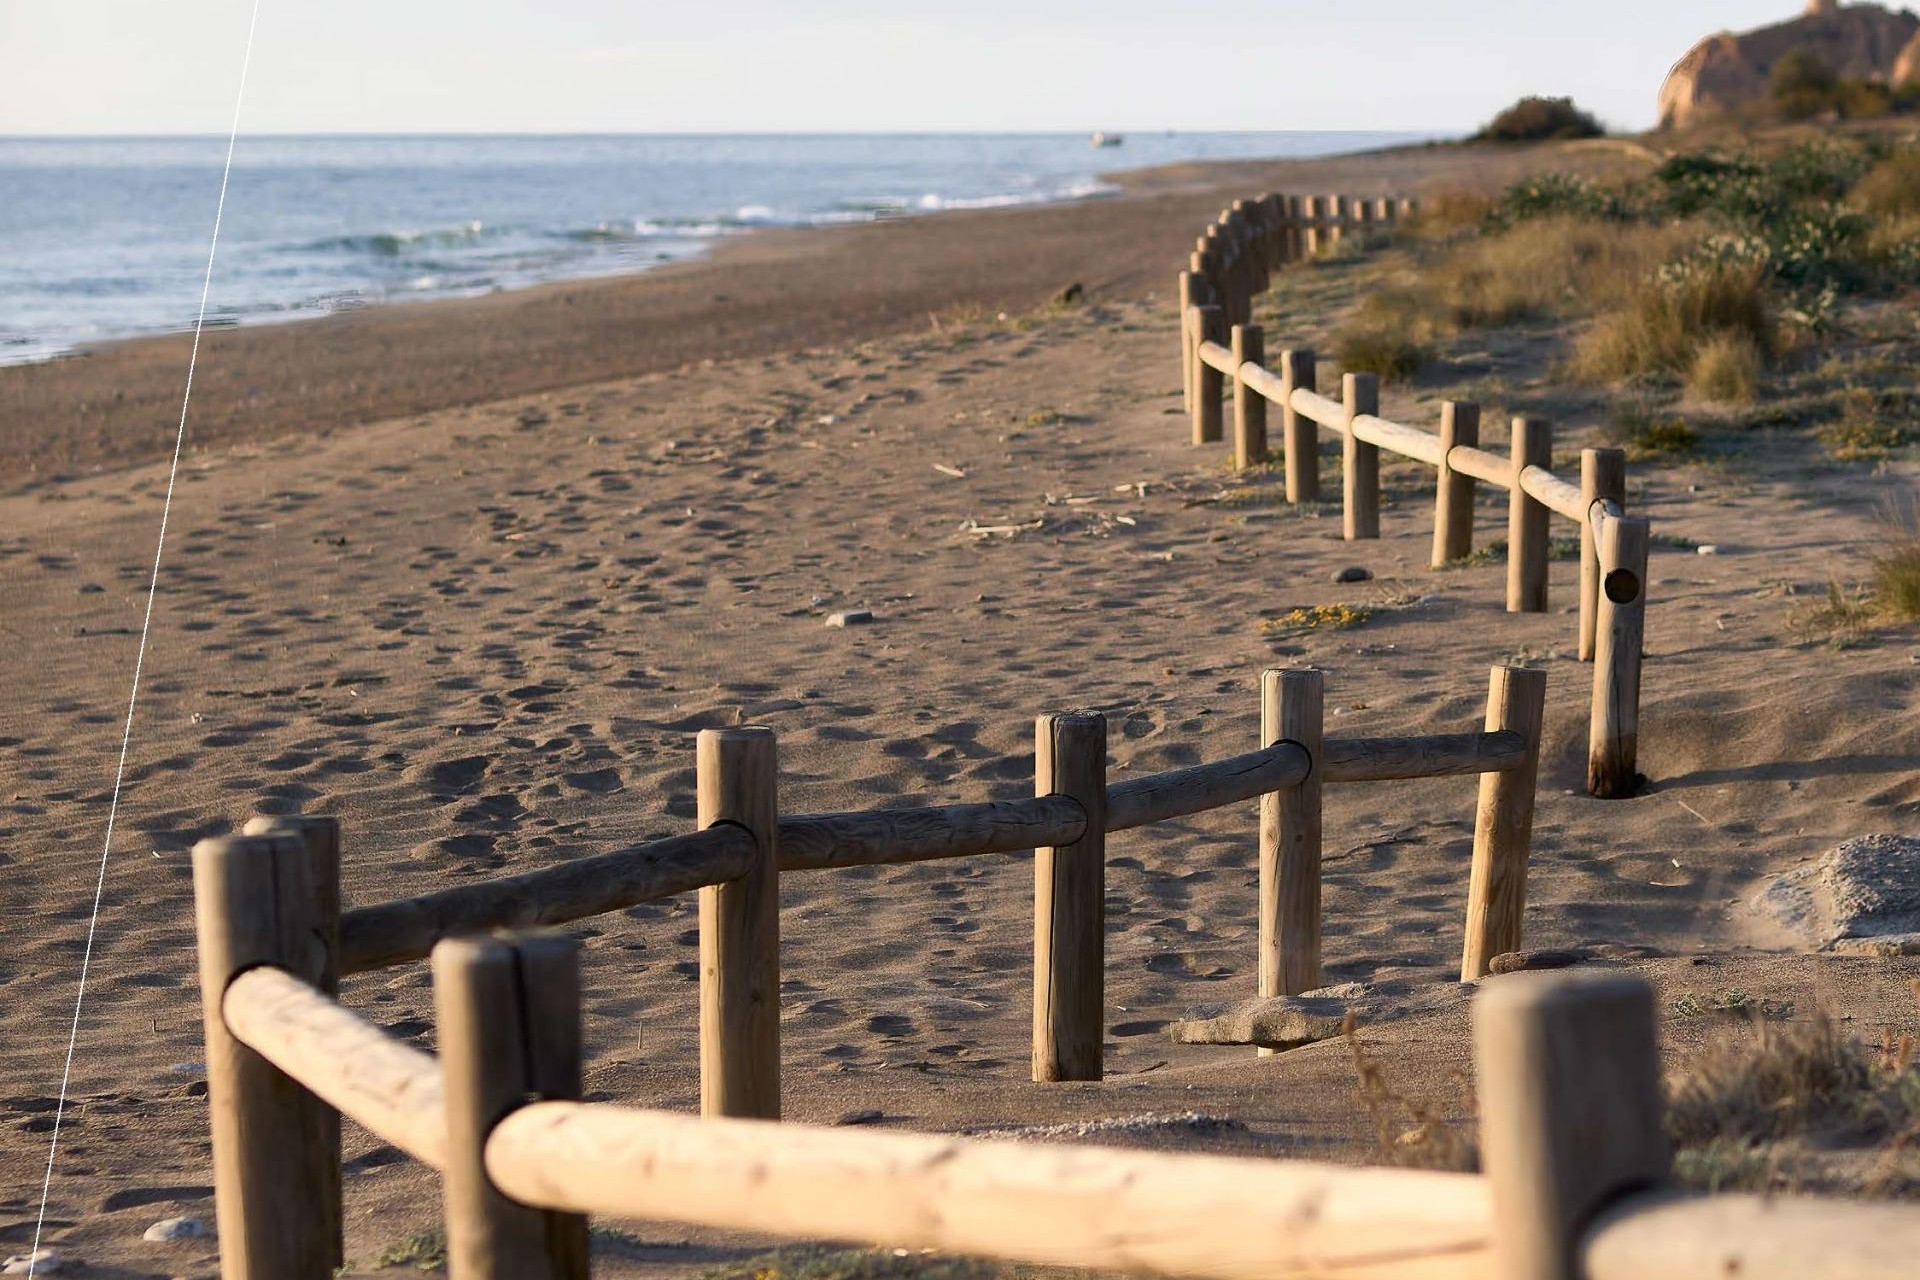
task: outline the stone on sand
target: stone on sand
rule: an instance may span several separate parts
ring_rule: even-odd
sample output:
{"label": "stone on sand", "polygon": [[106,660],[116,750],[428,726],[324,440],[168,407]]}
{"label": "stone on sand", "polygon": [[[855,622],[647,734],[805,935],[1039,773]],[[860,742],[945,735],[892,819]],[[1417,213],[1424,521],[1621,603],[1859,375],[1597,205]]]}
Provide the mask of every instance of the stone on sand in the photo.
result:
{"label": "stone on sand", "polygon": [[1332,581],[1337,584],[1343,584],[1370,581],[1374,576],[1371,571],[1363,566],[1349,566],[1336,571],[1332,576]]}
{"label": "stone on sand", "polygon": [[875,617],[870,610],[848,610],[834,613],[827,616],[826,623],[829,627],[846,627],[871,623]]}
{"label": "stone on sand", "polygon": [[65,1259],[53,1249],[40,1249],[30,1254],[12,1256],[5,1259],[4,1263],[0,1263],[0,1275],[48,1275],[59,1271],[65,1266]]}
{"label": "stone on sand", "polygon": [[1890,955],[1920,954],[1920,839],[1878,833],[1847,840],[1811,863],[1776,878],[1757,896],[1756,907],[1812,950]]}
{"label": "stone on sand", "polygon": [[167,1242],[202,1239],[208,1236],[209,1232],[204,1222],[195,1216],[187,1215],[163,1219],[152,1224],[143,1234],[142,1239],[151,1242]]}
{"label": "stone on sand", "polygon": [[1519,972],[1552,970],[1571,967],[1592,959],[1591,953],[1581,949],[1537,949],[1502,953],[1492,959],[1489,966],[1492,973],[1498,975]]}

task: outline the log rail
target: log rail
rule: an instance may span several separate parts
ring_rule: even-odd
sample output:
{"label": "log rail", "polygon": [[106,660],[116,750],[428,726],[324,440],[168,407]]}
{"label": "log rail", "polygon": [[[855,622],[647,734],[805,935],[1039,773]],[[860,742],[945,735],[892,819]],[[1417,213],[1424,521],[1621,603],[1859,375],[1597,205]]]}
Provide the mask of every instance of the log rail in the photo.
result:
{"label": "log rail", "polygon": [[1416,208],[1411,200],[1267,195],[1237,202],[1200,236],[1178,283],[1183,378],[1194,445],[1207,445],[1225,438],[1224,401],[1234,406],[1234,464],[1241,471],[1268,462],[1267,405],[1279,406],[1287,425],[1283,444],[1289,502],[1319,501],[1318,430],[1326,429],[1342,439],[1342,519],[1348,540],[1379,537],[1379,450],[1431,466],[1438,472],[1433,563],[1438,567],[1471,551],[1474,485],[1484,483],[1508,492],[1507,610],[1544,613],[1548,607],[1549,515],[1574,521],[1582,543],[1578,657],[1595,663],[1588,754],[1588,791],[1599,798],[1629,797],[1637,791],[1637,729],[1645,602],[1647,521],[1625,515],[1625,458],[1617,449],[1584,449],[1578,484],[1552,471],[1551,427],[1544,419],[1516,418],[1507,457],[1478,446],[1479,407],[1463,401],[1443,404],[1439,433],[1381,417],[1377,377],[1347,373],[1339,400],[1317,391],[1315,353],[1296,348],[1272,351],[1274,367],[1266,367],[1267,337],[1252,321],[1253,302],[1285,264],[1316,256],[1353,237],[1367,242],[1387,233]]}

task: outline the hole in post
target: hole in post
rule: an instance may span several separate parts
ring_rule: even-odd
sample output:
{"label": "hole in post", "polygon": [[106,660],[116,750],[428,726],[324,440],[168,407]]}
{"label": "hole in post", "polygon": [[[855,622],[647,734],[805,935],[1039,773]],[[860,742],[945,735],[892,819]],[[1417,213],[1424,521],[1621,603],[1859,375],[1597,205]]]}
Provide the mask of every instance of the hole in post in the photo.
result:
{"label": "hole in post", "polygon": [[1603,585],[1606,596],[1612,602],[1618,604],[1630,603],[1639,597],[1640,591],[1640,581],[1638,575],[1627,569],[1616,569],[1606,574]]}

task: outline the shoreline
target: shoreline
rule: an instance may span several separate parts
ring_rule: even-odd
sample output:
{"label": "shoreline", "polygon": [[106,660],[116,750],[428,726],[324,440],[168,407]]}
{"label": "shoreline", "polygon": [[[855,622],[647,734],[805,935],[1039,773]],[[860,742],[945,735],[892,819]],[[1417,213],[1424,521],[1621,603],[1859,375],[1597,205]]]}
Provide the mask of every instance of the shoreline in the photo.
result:
{"label": "shoreline", "polygon": [[[1506,150],[1422,143],[1308,159],[1204,161],[1101,173],[1121,190],[1098,198],[949,211],[846,225],[764,229],[722,241],[702,256],[637,272],[554,281],[473,297],[394,302],[290,323],[220,327],[204,334],[187,442],[193,455],[300,433],[318,436],[371,422],[664,371],[704,359],[785,352],[860,341],[977,311],[1029,311],[1074,282],[1092,298],[1140,298],[1166,291],[1193,236],[1231,195],[1291,185],[1383,195],[1448,185],[1497,185],[1552,159],[1553,148]],[[111,340],[58,360],[0,367],[0,414],[15,427],[0,443],[4,493],[151,461],[171,451],[191,333]]]}

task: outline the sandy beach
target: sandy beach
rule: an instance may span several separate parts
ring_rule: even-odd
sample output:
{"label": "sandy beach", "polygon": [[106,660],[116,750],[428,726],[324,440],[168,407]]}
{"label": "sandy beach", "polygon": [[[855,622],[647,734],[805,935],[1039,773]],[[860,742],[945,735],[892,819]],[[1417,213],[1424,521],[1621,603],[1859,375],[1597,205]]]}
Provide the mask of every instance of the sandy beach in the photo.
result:
{"label": "sandy beach", "polygon": [[[1527,924],[1529,945],[1582,947],[1700,1002],[1732,989],[1856,1019],[1861,1035],[1917,1029],[1920,960],[1804,956],[1749,908],[1764,880],[1866,831],[1913,832],[1920,807],[1920,641],[1907,629],[1843,651],[1796,642],[1787,607],[1853,567],[1902,475],[1823,468],[1783,437],[1747,455],[1634,471],[1632,501],[1668,539],[1653,555],[1639,798],[1598,802],[1583,793],[1589,670],[1573,658],[1576,563],[1553,564],[1551,613],[1505,614],[1500,563],[1431,572],[1431,473],[1389,463],[1381,541],[1343,543],[1337,508],[1287,508],[1273,473],[1236,481],[1221,450],[1188,445],[1170,289],[1189,242],[1228,197],[1273,189],[1404,193],[1502,185],[1531,167],[1637,164],[1621,150],[1416,149],[1314,162],[1197,166],[1133,175],[1112,199],[749,237],[703,261],[637,276],[209,335],[200,372],[51,1194],[51,1240],[97,1276],[214,1276],[212,1244],[144,1244],[141,1229],[173,1213],[211,1214],[188,848],[263,811],[338,815],[350,906],[539,866],[692,827],[695,731],[754,722],[779,732],[782,808],[802,812],[1030,795],[1034,715],[1086,707],[1107,715],[1115,780],[1252,749],[1262,668],[1310,664],[1326,671],[1330,733],[1443,733],[1478,727],[1491,666],[1520,657],[1548,672],[1548,710]],[[1277,1056],[1169,1043],[1163,1028],[1188,1007],[1254,993],[1256,815],[1251,805],[1114,838],[1108,874],[1107,1083],[1027,1084],[1033,871],[1027,856],[788,876],[782,890],[786,1114],[939,1131],[1108,1125],[1122,1140],[1358,1160],[1373,1147],[1347,1044],[1333,1041]],[[124,343],[47,365],[0,369],[0,629],[9,651],[0,669],[0,989],[13,1029],[0,1054],[0,1253],[31,1239],[185,365],[184,338]],[[1457,973],[1475,783],[1449,779],[1329,790],[1326,826],[1328,979],[1450,988]],[[696,1103],[696,918],[691,896],[583,925],[589,1095],[689,1111]],[[360,1267],[439,1220],[437,1180],[348,1125],[348,1255]],[[1404,1091],[1463,1115],[1464,997],[1361,1034]],[[597,1275],[689,1274],[762,1245],[722,1234],[640,1224],[601,1241]],[[1536,352],[1489,348],[1485,366],[1527,410],[1555,416],[1561,455],[1594,441],[1605,397],[1559,390]],[[1319,342],[1354,299],[1350,266],[1326,265],[1281,282],[1265,307],[1270,344]],[[416,964],[346,982],[343,999],[396,1035],[432,1044],[429,975]],[[1292,609],[1339,601],[1376,607],[1364,628],[1275,638],[1259,625]],[[1431,427],[1433,386],[1388,385],[1386,415]],[[1722,1027],[1713,1017],[1670,1020],[1664,1051],[1677,1061]],[[1503,528],[1504,506],[1482,495],[1482,542]],[[871,610],[870,626],[825,626],[842,609]],[[1487,443],[1504,443],[1503,408],[1489,399]],[[1076,281],[1085,305],[1048,305]]]}

